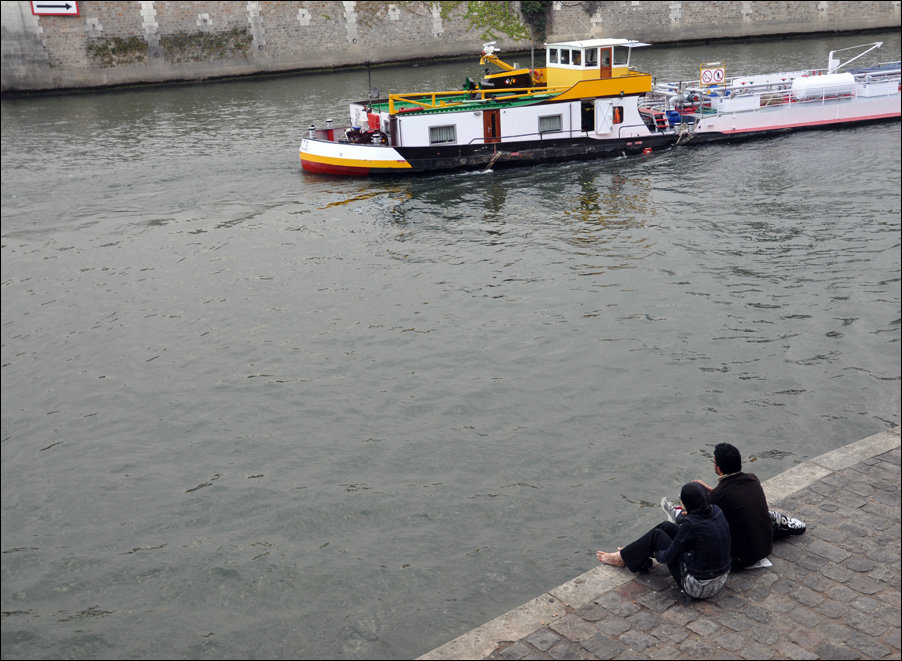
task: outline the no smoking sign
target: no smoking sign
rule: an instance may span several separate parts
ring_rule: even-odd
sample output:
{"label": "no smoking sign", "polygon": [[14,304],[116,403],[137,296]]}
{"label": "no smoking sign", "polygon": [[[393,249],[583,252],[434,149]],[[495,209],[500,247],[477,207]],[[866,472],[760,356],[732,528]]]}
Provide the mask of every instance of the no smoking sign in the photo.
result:
{"label": "no smoking sign", "polygon": [[709,86],[722,84],[725,79],[725,67],[720,63],[710,63],[701,65],[700,70],[700,81],[703,86]]}

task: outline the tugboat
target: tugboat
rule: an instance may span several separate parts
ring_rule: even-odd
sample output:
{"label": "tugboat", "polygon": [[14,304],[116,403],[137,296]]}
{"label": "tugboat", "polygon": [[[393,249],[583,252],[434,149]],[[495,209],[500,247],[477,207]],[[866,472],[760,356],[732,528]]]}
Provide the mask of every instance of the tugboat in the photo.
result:
{"label": "tugboat", "polygon": [[631,49],[649,45],[623,39],[598,39],[547,44],[545,68],[519,68],[500,60],[493,42],[484,44],[479,64],[491,63],[501,71],[488,72],[478,84],[467,77],[462,90],[399,94],[350,104],[351,126],[345,127],[310,128],[300,147],[301,166],[308,172],[349,175],[400,174],[461,169],[486,169],[516,164],[638,154],[671,146],[680,136],[672,127],[650,123],[640,114],[639,101],[653,90],[651,75],[634,70],[630,65]]}
{"label": "tugboat", "polygon": [[299,149],[302,166],[306,172],[346,175],[392,175],[463,169],[486,169],[521,164],[643,154],[687,143],[761,136],[793,130],[898,120],[900,116],[900,61],[839,71],[882,45],[882,41],[851,48],[867,49],[843,63],[831,51],[827,68],[728,78],[721,62],[701,64],[699,81],[653,85],[651,75],[630,67],[631,50],[648,44],[622,39],[596,39],[545,44],[545,68],[521,68],[500,60],[493,41],[483,46],[479,65],[493,64],[499,71],[487,73],[478,84],[468,77],[460,90],[397,94],[350,104],[351,126],[318,129],[312,124]]}

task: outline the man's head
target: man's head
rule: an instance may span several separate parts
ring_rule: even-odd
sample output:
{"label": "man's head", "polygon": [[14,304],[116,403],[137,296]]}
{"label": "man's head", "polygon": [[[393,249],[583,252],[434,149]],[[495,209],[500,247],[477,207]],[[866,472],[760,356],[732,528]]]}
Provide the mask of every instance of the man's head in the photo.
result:
{"label": "man's head", "polygon": [[736,447],[728,443],[720,443],[715,446],[714,453],[714,462],[716,467],[725,475],[740,472],[742,468],[742,460],[741,455]]}

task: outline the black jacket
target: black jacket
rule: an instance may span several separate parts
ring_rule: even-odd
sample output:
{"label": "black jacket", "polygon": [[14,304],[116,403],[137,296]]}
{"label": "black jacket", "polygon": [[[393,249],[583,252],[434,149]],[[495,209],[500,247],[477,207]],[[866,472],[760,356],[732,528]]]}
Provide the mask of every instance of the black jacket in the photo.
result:
{"label": "black jacket", "polygon": [[721,479],[718,485],[709,494],[710,502],[720,507],[729,525],[731,533],[731,545],[734,564],[744,568],[769,555],[772,551],[773,529],[764,492],[758,479],[754,474],[740,472]]}
{"label": "black jacket", "polygon": [[661,563],[669,564],[677,560],[685,562],[687,572],[699,580],[711,579],[721,575],[731,568],[731,547],[729,526],[720,508],[712,505],[704,513],[694,512],[690,513],[681,520],[678,531],[669,548],[657,551],[654,557]]}

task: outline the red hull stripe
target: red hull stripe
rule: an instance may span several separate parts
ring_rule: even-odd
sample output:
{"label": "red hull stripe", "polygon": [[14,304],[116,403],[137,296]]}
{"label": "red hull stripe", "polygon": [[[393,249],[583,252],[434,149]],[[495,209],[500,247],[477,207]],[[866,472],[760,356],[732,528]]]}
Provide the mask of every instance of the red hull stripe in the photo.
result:
{"label": "red hull stripe", "polygon": [[369,175],[370,167],[358,167],[333,164],[307,160],[302,158],[301,162],[303,170],[314,173],[361,176]]}

